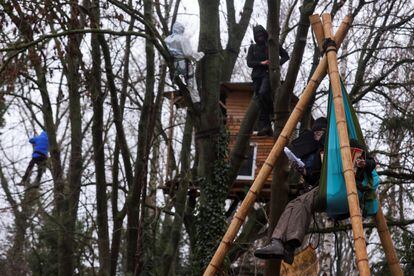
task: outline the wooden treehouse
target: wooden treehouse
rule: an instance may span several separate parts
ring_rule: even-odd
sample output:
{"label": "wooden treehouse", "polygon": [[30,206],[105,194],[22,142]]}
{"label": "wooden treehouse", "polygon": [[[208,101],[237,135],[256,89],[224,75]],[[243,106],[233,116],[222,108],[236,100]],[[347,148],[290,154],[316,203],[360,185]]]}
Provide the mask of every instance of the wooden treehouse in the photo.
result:
{"label": "wooden treehouse", "polygon": [[[274,138],[266,136],[259,136],[252,134],[250,141],[250,146],[245,156],[245,160],[240,168],[238,176],[229,193],[229,198],[237,199],[243,199],[264,163],[270,152],[274,144]],[[241,124],[253,95],[253,88],[252,83],[232,83],[228,82],[221,84],[221,100],[224,106],[226,115],[226,123],[230,133],[230,137],[229,150],[231,151],[235,144],[237,136],[239,132]],[[270,175],[265,182],[260,194],[257,200],[266,201],[270,200],[270,187],[272,180],[272,176]],[[295,96],[291,104],[296,105],[297,99]]]}
{"label": "wooden treehouse", "polygon": [[[227,82],[220,85],[220,105],[224,114],[226,115],[226,124],[230,133],[229,152],[234,148],[241,124],[253,95],[253,87],[251,82]],[[264,163],[274,144],[274,138],[267,136],[259,136],[252,134],[250,141],[250,146],[245,156],[245,160],[240,169],[237,178],[232,187],[228,196],[231,199],[243,199]],[[169,91],[164,93],[164,96],[170,100],[178,108],[182,108],[186,106],[182,97],[178,91]],[[271,174],[267,179],[257,200],[266,201],[270,200],[270,187],[272,180]],[[171,188],[170,180],[162,188],[166,191]],[[292,96],[291,106],[294,107],[298,99]],[[172,118],[174,112],[172,108],[170,111],[170,118]],[[177,180],[172,180],[174,182],[175,190],[178,184]]]}
{"label": "wooden treehouse", "polygon": [[[230,198],[237,199],[243,199],[272,148],[274,141],[273,137],[252,135],[250,141],[250,145],[245,156],[245,160],[240,168],[238,176],[231,189],[229,195]],[[221,84],[221,99],[224,105],[226,112],[226,123],[230,133],[229,153],[235,145],[237,136],[239,132],[241,123],[244,117],[252,97],[253,97],[253,90],[252,83],[231,83],[230,82]],[[270,186],[272,179],[270,175],[264,185],[259,200],[267,201],[270,197]]]}

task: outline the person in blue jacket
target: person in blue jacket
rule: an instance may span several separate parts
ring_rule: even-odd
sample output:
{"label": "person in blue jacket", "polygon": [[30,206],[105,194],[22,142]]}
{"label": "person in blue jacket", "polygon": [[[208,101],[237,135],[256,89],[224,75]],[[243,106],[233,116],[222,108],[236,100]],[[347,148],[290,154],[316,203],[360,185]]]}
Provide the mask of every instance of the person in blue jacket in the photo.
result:
{"label": "person in blue jacket", "polygon": [[36,135],[28,141],[33,145],[33,149],[32,158],[29,164],[25,174],[23,177],[23,182],[26,182],[29,178],[31,174],[33,168],[36,163],[38,167],[38,174],[36,178],[36,185],[38,186],[40,182],[42,175],[45,170],[45,164],[48,157],[49,147],[48,136],[46,132],[42,131],[40,135]]}

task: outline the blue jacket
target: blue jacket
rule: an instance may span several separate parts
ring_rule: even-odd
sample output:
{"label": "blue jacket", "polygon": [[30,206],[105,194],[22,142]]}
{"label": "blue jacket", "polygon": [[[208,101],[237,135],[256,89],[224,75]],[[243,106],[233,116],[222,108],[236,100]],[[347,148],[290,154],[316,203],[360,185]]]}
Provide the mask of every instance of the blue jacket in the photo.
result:
{"label": "blue jacket", "polygon": [[46,132],[45,131],[41,131],[43,132],[38,136],[36,136],[30,139],[29,142],[34,145],[34,150],[32,156],[33,158],[37,158],[42,157],[41,153],[42,155],[43,153],[44,157],[47,157],[49,151],[48,136]]}

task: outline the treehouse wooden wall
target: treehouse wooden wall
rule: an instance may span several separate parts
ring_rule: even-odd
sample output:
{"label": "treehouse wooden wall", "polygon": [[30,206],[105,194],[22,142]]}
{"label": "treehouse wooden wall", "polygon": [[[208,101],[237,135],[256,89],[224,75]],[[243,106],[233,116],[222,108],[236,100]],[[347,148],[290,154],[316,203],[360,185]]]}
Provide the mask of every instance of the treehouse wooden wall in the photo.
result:
{"label": "treehouse wooden wall", "polygon": [[[224,98],[225,96],[225,104],[227,112],[227,125],[230,132],[230,139],[229,148],[232,149],[236,141],[236,138],[239,132],[240,126],[250,101],[253,95],[252,83],[223,83],[221,86],[221,91]],[[255,143],[257,146],[255,178],[272,148],[274,143],[273,137],[261,136],[252,135],[251,139],[251,143]],[[248,190],[253,181],[254,180],[236,180],[230,193],[230,197],[240,196]],[[273,177],[269,176],[261,193],[261,200],[269,200],[270,196],[270,186],[272,178]]]}

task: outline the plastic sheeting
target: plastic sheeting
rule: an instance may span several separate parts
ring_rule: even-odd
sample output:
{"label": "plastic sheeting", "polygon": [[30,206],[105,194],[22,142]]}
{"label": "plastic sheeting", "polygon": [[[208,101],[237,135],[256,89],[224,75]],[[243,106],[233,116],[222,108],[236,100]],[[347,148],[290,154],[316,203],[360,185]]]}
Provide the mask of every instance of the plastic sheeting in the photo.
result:
{"label": "plastic sheeting", "polygon": [[165,40],[167,46],[170,53],[177,59],[188,59],[192,60],[197,61],[204,57],[204,53],[202,52],[193,51],[190,42],[188,38],[184,36],[185,27],[180,23],[176,22],[173,26],[172,30],[172,34],[168,36]]}
{"label": "plastic sheeting", "polygon": [[174,64],[176,69],[176,73],[180,76],[183,76],[188,90],[193,103],[197,103],[201,101],[198,90],[194,74],[194,67],[192,63],[194,61],[198,61],[204,57],[204,52],[199,52],[193,51],[190,42],[188,38],[184,36],[185,29],[183,25],[177,22],[173,25],[172,34],[165,39],[165,42],[171,55],[173,55],[175,59]]}

